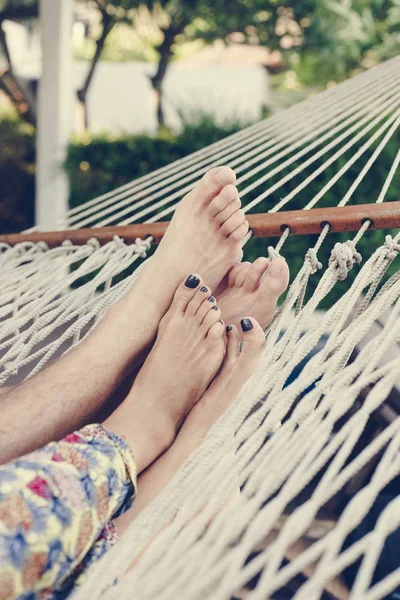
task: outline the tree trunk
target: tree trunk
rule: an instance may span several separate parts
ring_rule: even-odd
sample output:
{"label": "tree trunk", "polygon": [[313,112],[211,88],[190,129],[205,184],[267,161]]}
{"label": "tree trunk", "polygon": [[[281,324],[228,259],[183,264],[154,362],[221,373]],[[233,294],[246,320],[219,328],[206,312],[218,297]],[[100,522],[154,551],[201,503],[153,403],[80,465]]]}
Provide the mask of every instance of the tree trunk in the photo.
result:
{"label": "tree trunk", "polygon": [[96,68],[105,44],[107,37],[116,23],[115,19],[107,13],[102,11],[102,19],[103,25],[101,34],[96,43],[96,48],[86,77],[82,88],[77,91],[78,107],[79,113],[77,130],[81,133],[89,128],[89,118],[87,104],[87,100],[88,94]]}
{"label": "tree trunk", "polygon": [[0,45],[3,50],[6,59],[8,63],[8,68],[0,74],[0,88],[7,96],[16,109],[21,118],[36,127],[36,107],[35,99],[22,88],[15,74],[5,32],[2,26],[2,21],[0,21]]}
{"label": "tree trunk", "polygon": [[164,41],[157,47],[160,57],[156,73],[150,78],[156,99],[156,110],[158,126],[161,127],[165,125],[165,117],[163,101],[163,82],[173,53],[172,48],[176,35],[184,30],[184,24],[180,24],[177,28],[172,26],[164,30]]}

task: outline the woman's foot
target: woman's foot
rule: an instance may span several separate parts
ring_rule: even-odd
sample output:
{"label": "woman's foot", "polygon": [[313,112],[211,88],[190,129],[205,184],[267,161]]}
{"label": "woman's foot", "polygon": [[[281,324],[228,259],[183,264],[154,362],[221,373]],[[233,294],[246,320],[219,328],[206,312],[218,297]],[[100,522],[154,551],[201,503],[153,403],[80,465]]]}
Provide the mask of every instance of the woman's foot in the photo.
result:
{"label": "woman's foot", "polygon": [[265,343],[265,338],[263,330],[260,325],[254,318],[246,317],[240,321],[240,335],[236,326],[230,325],[226,328],[227,342],[225,359],[218,375],[201,399],[191,411],[183,426],[179,435],[203,439],[207,432],[222,415],[236,398],[255,370],[260,359]]}
{"label": "woman's foot", "polygon": [[[209,430],[236,398],[256,368],[264,346],[264,334],[259,324],[252,318],[242,319],[241,335],[235,326],[227,328],[227,346],[225,359],[219,373],[215,378],[212,384],[190,412],[171,447],[138,478],[138,495],[131,509],[116,520],[118,529],[122,533],[139,513],[163,490],[188,457],[195,451],[207,434]],[[239,351],[241,341],[241,353]]]}
{"label": "woman's foot", "polygon": [[190,275],[177,289],[170,308],[160,322],[156,341],[147,359],[142,367],[128,396],[120,406],[105,422],[105,426],[126,438],[135,456],[138,472],[142,471],[172,443],[183,420],[196,403],[200,399],[220,368],[224,358],[225,350],[224,333],[225,327],[221,319],[221,312],[211,295],[210,289],[202,283],[201,278],[196,275]]}
{"label": "woman's foot", "polygon": [[282,293],[286,290],[289,280],[289,270],[286,262],[282,257],[274,258],[271,262],[266,258],[262,257],[257,259],[253,263],[245,262],[234,265],[227,274],[220,286],[216,289],[215,293],[225,321],[239,327],[241,318],[245,314],[252,314],[264,330],[271,323],[275,314],[278,300]]}

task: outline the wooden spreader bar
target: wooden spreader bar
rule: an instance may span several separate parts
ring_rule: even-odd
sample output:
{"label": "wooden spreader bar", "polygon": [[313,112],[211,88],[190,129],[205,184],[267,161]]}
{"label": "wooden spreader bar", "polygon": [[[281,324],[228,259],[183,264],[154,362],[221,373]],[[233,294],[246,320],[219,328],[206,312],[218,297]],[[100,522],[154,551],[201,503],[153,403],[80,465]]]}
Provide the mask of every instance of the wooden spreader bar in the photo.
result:
{"label": "wooden spreader bar", "polygon": [[[247,218],[254,237],[279,237],[285,229],[289,226],[291,234],[299,235],[308,234],[318,234],[326,224],[330,224],[330,232],[357,231],[367,220],[371,221],[370,229],[381,229],[400,228],[400,201],[377,204],[370,204],[306,210],[299,210],[271,213],[249,214]],[[44,241],[52,248],[61,245],[64,241],[69,240],[75,245],[83,245],[91,238],[95,238],[103,245],[112,240],[115,235],[124,239],[126,243],[131,244],[138,238],[146,239],[151,235],[156,243],[160,241],[168,226],[168,222],[158,222],[150,224],[143,223],[124,226],[116,226],[47,232],[0,235],[0,242],[6,243],[12,246],[22,242],[35,242]]]}

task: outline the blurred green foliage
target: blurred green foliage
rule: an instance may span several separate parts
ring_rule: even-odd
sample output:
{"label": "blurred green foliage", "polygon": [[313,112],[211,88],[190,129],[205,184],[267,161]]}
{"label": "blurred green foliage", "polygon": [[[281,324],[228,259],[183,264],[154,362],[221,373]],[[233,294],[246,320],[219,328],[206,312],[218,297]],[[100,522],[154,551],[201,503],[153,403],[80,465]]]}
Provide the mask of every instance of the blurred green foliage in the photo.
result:
{"label": "blurred green foliage", "polygon": [[74,207],[92,198],[114,189],[130,181],[213,143],[241,129],[244,123],[227,119],[223,125],[217,125],[211,115],[201,113],[189,120],[188,116],[184,117],[182,130],[176,134],[165,128],[161,129],[154,137],[146,135],[133,135],[115,136],[106,133],[101,135],[92,136],[89,134],[72,140],[65,165],[66,170],[70,176],[71,188],[70,206]]}
{"label": "blurred green foliage", "polygon": [[33,127],[25,123],[11,114],[8,118],[3,118],[0,123],[0,232],[5,233],[23,230],[33,225],[34,219],[35,173],[35,132]]}

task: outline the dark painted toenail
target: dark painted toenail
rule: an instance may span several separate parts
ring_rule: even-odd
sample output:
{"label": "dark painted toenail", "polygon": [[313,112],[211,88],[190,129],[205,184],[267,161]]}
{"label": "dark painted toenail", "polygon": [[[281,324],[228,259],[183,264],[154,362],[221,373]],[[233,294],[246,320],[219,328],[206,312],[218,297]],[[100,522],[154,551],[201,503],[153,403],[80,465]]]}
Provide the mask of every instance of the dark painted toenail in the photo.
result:
{"label": "dark painted toenail", "polygon": [[214,302],[215,301],[215,297],[211,296],[208,298],[209,303],[210,302]]}
{"label": "dark painted toenail", "polygon": [[206,286],[202,286],[200,289],[201,292],[205,292],[204,293],[208,291],[208,288]]}
{"label": "dark painted toenail", "polygon": [[227,333],[231,331],[231,330],[234,328],[230,325],[226,327],[226,331]]}
{"label": "dark painted toenail", "polygon": [[243,332],[247,332],[253,329],[253,325],[250,319],[242,319],[241,322],[241,327]]}
{"label": "dark painted toenail", "polygon": [[185,285],[187,288],[194,289],[198,286],[200,282],[199,278],[193,275],[189,275],[186,281],[185,280]]}
{"label": "dark painted toenail", "polygon": [[214,310],[219,310],[219,307],[216,305],[211,308]]}

